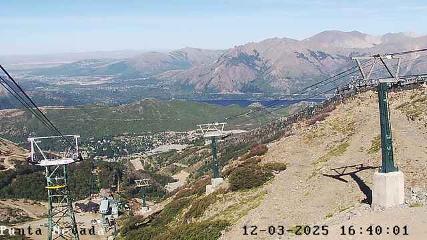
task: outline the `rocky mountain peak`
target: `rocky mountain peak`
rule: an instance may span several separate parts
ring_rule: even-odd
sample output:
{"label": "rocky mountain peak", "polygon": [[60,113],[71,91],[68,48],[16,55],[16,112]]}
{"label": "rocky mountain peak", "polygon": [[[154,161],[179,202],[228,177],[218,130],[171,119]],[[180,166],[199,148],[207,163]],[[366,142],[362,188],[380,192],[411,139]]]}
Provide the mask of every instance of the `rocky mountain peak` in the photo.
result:
{"label": "rocky mountain peak", "polygon": [[379,44],[381,41],[381,39],[377,37],[356,31],[347,32],[334,30],[329,31],[324,31],[302,41],[314,47],[323,48],[365,48],[372,47],[376,44]]}

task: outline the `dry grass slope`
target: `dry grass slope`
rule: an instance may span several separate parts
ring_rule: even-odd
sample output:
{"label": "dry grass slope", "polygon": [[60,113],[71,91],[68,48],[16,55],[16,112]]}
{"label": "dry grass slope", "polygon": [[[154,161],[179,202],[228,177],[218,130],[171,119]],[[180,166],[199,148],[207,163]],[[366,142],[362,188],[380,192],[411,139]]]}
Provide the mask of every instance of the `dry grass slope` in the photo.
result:
{"label": "dry grass slope", "polygon": [[[223,235],[221,239],[277,239],[298,238],[298,236],[290,235],[272,237],[267,234],[260,233],[256,236],[243,236],[242,226],[256,225],[260,228],[266,228],[271,225],[283,225],[289,229],[298,225],[327,224],[338,231],[340,224],[368,224],[373,223],[370,218],[390,224],[399,225],[411,224],[411,239],[424,239],[427,234],[425,227],[427,215],[427,208],[424,202],[412,203],[410,195],[411,189],[418,189],[422,192],[427,192],[427,121],[426,86],[418,89],[401,92],[390,93],[390,104],[396,163],[405,175],[405,187],[409,195],[407,206],[396,211],[372,212],[367,204],[371,199],[372,176],[380,164],[379,116],[376,92],[365,92],[345,101],[321,121],[294,124],[293,129],[294,134],[269,144],[269,149],[261,162],[287,162],[287,170],[279,174],[268,184],[263,187],[266,193],[261,203],[235,224]],[[343,239],[337,231],[331,232],[327,239]],[[412,215],[414,219],[403,221]],[[359,237],[353,239],[364,239]]]}

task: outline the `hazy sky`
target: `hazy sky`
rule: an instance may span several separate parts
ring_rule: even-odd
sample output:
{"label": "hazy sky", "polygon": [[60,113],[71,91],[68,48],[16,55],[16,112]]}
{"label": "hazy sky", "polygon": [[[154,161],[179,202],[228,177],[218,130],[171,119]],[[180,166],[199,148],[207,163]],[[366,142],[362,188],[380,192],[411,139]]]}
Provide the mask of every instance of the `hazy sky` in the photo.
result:
{"label": "hazy sky", "polygon": [[302,39],[324,30],[334,29],[348,31],[356,30],[377,35],[389,32],[415,32],[419,34],[426,34],[427,12],[427,4],[425,0],[251,0],[158,0],[148,1],[115,0],[17,0],[11,1],[1,0],[0,11],[0,55],[33,54],[106,50],[137,49],[147,50],[160,49],[174,49],[188,46],[213,49],[226,48],[252,41],[257,41],[272,37],[287,37]]}

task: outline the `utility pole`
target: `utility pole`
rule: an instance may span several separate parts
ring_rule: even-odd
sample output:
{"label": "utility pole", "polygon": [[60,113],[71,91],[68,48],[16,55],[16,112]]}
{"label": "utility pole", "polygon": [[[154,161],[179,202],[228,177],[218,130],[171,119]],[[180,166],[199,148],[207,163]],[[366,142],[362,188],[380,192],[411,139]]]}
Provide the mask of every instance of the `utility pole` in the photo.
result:
{"label": "utility pole", "polygon": [[206,186],[206,193],[208,194],[214,191],[223,181],[223,179],[220,174],[220,165],[218,159],[217,153],[218,149],[218,140],[225,138],[227,136],[224,131],[226,123],[211,123],[207,124],[202,124],[198,125],[198,129],[203,135],[205,139],[210,141],[212,158],[212,173],[213,177],[211,181],[212,184]]}
{"label": "utility pole", "polygon": [[[67,135],[65,136],[56,136],[27,138],[31,145],[30,163],[40,166],[45,167],[45,175],[47,184],[46,188],[48,192],[48,240],[59,239],[66,239],[79,240],[79,236],[74,212],[68,184],[68,165],[81,160],[81,158],[78,152],[78,140],[79,136],[75,135]],[[74,150],[64,151],[62,156],[55,155],[42,149],[43,147],[42,142],[45,140],[50,140],[59,138],[62,137],[72,137],[75,141]]]}
{"label": "utility pole", "polygon": [[[379,113],[380,117],[381,143],[381,159],[382,157],[380,172],[374,173],[372,204],[373,208],[377,207],[384,208],[397,206],[404,203],[404,175],[395,165],[393,152],[392,129],[391,131],[390,114],[388,96],[389,85],[400,82],[399,74],[400,70],[400,58],[392,54],[386,55],[377,54],[369,57],[354,57],[365,85],[377,85]],[[376,65],[381,66],[383,71],[387,71],[387,77],[382,76],[377,79],[371,79],[373,72]],[[363,68],[361,62],[363,60],[373,61],[368,71]],[[394,63],[394,70],[389,64]]]}

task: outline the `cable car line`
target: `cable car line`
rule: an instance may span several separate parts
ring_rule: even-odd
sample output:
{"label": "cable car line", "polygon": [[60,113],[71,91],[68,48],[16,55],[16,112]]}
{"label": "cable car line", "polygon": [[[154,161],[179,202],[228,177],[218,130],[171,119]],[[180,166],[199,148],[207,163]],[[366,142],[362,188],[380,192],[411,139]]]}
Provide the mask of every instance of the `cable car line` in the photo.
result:
{"label": "cable car line", "polygon": [[[304,93],[302,92],[308,93],[318,89],[321,87],[331,83],[335,82],[351,75],[357,72],[358,72],[357,66],[355,66],[348,69],[338,73],[332,76],[308,86],[301,90],[299,90],[294,93],[293,93],[289,95],[299,94]],[[261,111],[262,110],[253,110],[255,111],[250,110],[250,111],[232,116],[230,117],[226,117],[225,120],[228,121],[232,119],[238,118],[243,116]],[[325,93],[321,93],[314,96],[310,96],[302,99],[297,99],[303,101],[310,100],[310,99],[321,95]],[[272,104],[268,104],[263,107],[267,108],[271,108],[272,107],[280,104],[280,102],[273,102]],[[307,90],[314,86],[317,86],[317,88],[309,90]],[[362,64],[367,64],[371,61],[366,61],[366,62]],[[275,110],[271,110],[271,112],[273,112],[277,110],[276,108]],[[348,72],[352,70],[354,70],[353,72],[347,73]],[[336,87],[335,87],[331,90],[336,89]],[[332,91],[330,90],[329,90],[325,92],[327,92]]]}
{"label": "cable car line", "polygon": [[35,112],[33,108],[26,102],[25,101],[20,95],[16,93],[14,89],[10,87],[4,79],[0,76],[0,85],[1,85],[14,97],[28,110],[40,121],[49,129],[51,129],[51,128],[47,122]]}
{"label": "cable car line", "polygon": [[394,56],[403,55],[413,53],[422,52],[427,51],[427,48],[422,48],[424,49],[418,49],[407,51],[393,53],[385,54],[387,57],[387,55]]}
{"label": "cable car line", "polygon": [[[25,107],[49,128],[53,131],[59,134],[66,142],[72,146],[73,144],[70,140],[65,137],[62,133],[49,119],[40,109],[36,104],[15,80],[6,70],[2,65],[0,65],[0,69],[4,72],[13,84],[22,94],[22,95],[17,92],[4,78],[1,78],[5,84],[9,86],[9,87],[20,99],[21,100],[25,102],[24,107]],[[19,100],[13,93],[12,96],[13,96]],[[40,119],[42,117],[43,121]]]}
{"label": "cable car line", "polygon": [[[306,100],[310,100],[308,99],[313,98],[322,95],[327,92],[331,91],[340,87],[342,87],[346,85],[347,84],[343,84],[339,86],[337,86],[319,94],[315,96],[311,96],[308,98],[302,100],[302,101]],[[427,74],[415,74],[413,75],[408,75],[398,76],[402,78],[407,78],[419,76],[427,76]],[[402,63],[400,64],[405,63],[416,61],[416,59],[409,59],[405,61],[400,62]],[[378,69],[374,71],[373,72],[373,73],[377,73],[385,70],[383,69]],[[270,112],[273,112],[277,111],[280,109],[275,109]],[[370,79],[373,80],[380,80],[378,79]],[[369,62],[368,60],[367,62]]]}
{"label": "cable car line", "polygon": [[[319,89],[319,87],[324,86],[342,79],[343,78],[349,76],[354,73],[359,72],[359,70],[356,70],[347,74],[343,75],[342,74],[347,72],[355,68],[357,68],[357,66],[355,66],[337,74],[331,77],[316,83],[304,88],[303,90],[307,90],[313,86],[318,86],[318,87],[312,90],[306,91],[308,92],[313,91]],[[321,95],[332,90],[336,89],[337,87],[335,87],[331,89],[316,95],[301,99],[301,101],[310,100],[310,99]],[[401,55],[410,53],[417,52],[427,51],[427,49],[420,49],[418,50],[408,51],[397,53],[393,53],[396,54]],[[249,112],[242,114],[240,114],[226,119],[231,119],[236,118],[257,112],[258,111],[249,111]],[[409,60],[402,61],[401,64],[415,61],[418,59],[407,59]],[[400,76],[403,77],[407,77],[420,76],[420,74],[416,74],[417,75],[410,75]],[[279,104],[277,103],[272,103],[274,104],[265,105],[265,107],[271,107]],[[373,72],[373,73],[377,73],[385,70],[383,69],[378,69],[374,71]],[[361,64],[365,66],[372,60],[369,60]],[[279,109],[275,109],[270,111],[272,113],[276,111],[280,110],[280,107]],[[302,90],[295,92],[294,94],[302,93]],[[335,77],[340,76],[338,75],[342,75],[342,76],[336,79],[332,79]],[[330,80],[331,81],[326,81],[326,80]],[[343,87],[341,86],[343,85],[339,86],[338,87]],[[322,84],[319,86],[317,85]]]}

